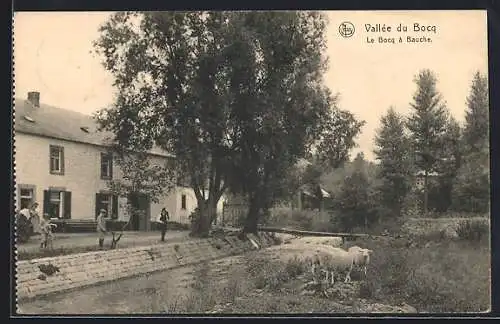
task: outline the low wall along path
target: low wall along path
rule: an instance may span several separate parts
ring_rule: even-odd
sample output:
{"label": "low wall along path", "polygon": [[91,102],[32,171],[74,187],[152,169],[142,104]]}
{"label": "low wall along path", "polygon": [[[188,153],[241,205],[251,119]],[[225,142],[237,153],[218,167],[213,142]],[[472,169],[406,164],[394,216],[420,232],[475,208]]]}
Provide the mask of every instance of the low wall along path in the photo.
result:
{"label": "low wall along path", "polygon": [[16,296],[18,301],[40,296],[74,289],[161,270],[170,269],[243,253],[249,251],[270,246],[275,244],[273,239],[269,233],[260,233],[258,237],[249,233],[244,240],[240,240],[236,235],[229,235],[222,238],[195,239],[190,241],[120,249],[76,254],[21,261],[16,261]]}

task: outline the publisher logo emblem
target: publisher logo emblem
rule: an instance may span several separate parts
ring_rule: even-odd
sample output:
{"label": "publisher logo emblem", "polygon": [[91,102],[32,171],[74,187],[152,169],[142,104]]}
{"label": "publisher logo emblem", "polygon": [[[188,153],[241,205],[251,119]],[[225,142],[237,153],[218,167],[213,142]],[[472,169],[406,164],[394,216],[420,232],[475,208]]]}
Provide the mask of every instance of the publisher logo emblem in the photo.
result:
{"label": "publisher logo emblem", "polygon": [[347,38],[348,38],[354,35],[355,29],[354,25],[350,22],[342,22],[339,27],[339,32],[342,37]]}

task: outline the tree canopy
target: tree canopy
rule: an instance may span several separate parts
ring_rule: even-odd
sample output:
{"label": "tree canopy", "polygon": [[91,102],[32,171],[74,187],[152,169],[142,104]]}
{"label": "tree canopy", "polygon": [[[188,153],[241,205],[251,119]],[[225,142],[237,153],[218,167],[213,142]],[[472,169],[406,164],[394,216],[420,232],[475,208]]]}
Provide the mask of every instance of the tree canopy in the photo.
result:
{"label": "tree canopy", "polygon": [[117,94],[114,107],[104,111],[98,116],[102,127],[113,132],[117,143],[128,149],[146,149],[156,145],[176,155],[180,175],[188,174],[190,184],[197,198],[200,215],[193,223],[193,233],[205,235],[215,214],[217,202],[226,189],[247,195],[251,206],[246,230],[255,230],[259,210],[266,208],[283,192],[283,178],[288,168],[309,152],[314,145],[329,149],[320,150],[336,160],[345,159],[346,154],[361,126],[350,113],[340,110],[334,105],[335,99],[323,83],[322,75],[327,67],[327,60],[323,54],[326,44],[325,34],[326,16],[316,12],[301,11],[285,12],[219,12],[152,12],[140,13],[122,12],[114,14],[100,29],[100,37],[95,43],[96,50],[104,59],[103,65],[114,77]]}

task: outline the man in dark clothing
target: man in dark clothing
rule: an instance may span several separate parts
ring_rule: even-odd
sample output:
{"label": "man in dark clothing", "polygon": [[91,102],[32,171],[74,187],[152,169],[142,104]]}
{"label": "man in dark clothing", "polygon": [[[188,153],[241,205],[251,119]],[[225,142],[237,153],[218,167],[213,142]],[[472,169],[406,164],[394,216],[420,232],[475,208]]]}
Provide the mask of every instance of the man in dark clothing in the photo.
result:
{"label": "man in dark clothing", "polygon": [[161,232],[161,241],[164,242],[165,240],[165,236],[167,229],[167,223],[169,219],[169,215],[167,210],[165,209],[167,208],[162,208],[159,219],[159,221]]}

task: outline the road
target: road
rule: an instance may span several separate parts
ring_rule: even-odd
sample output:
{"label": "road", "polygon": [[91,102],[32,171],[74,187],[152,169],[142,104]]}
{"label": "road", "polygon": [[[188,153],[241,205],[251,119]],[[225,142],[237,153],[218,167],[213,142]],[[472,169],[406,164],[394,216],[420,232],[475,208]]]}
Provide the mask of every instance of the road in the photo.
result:
{"label": "road", "polygon": [[[62,249],[83,248],[97,246],[98,242],[97,233],[55,233],[55,238],[53,245],[54,250]],[[121,248],[126,247],[143,246],[161,243],[160,242],[160,232],[125,232],[117,245]],[[39,236],[30,237],[30,242],[18,244],[18,251],[22,253],[34,253],[40,250],[40,240]],[[167,231],[165,239],[168,241],[181,241],[189,238],[189,231]],[[105,246],[110,244],[111,238],[111,234],[108,234],[105,240]]]}

